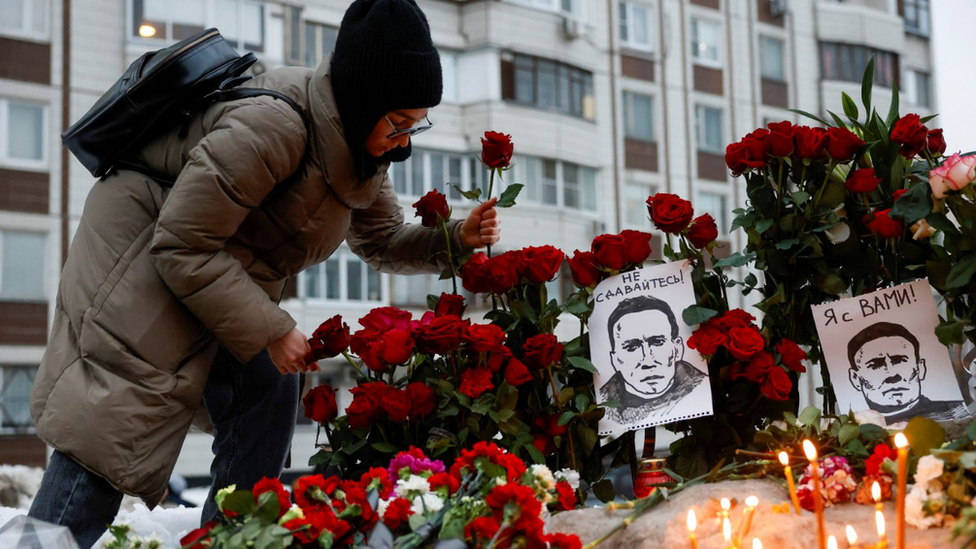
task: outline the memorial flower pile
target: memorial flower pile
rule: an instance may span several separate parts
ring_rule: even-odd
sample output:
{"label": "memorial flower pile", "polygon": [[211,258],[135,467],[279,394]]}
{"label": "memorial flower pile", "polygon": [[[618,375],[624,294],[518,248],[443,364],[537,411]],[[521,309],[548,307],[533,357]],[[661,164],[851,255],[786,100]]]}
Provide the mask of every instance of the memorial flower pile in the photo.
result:
{"label": "memorial flower pile", "polygon": [[296,480],[290,494],[277,479],[262,479],[250,490],[229,487],[218,494],[217,503],[225,518],[188,533],[181,541],[183,549],[234,549],[254,546],[279,549],[313,546],[334,549],[366,546],[374,536],[406,546],[419,546],[435,538],[461,540],[469,547],[531,547],[555,549],[580,549],[578,536],[546,533],[543,520],[549,513],[576,507],[577,475],[567,470],[554,473],[544,465],[528,465],[494,443],[481,442],[462,452],[449,470],[441,460],[432,459],[415,447],[395,455],[386,468],[369,468],[357,481],[309,474]]}

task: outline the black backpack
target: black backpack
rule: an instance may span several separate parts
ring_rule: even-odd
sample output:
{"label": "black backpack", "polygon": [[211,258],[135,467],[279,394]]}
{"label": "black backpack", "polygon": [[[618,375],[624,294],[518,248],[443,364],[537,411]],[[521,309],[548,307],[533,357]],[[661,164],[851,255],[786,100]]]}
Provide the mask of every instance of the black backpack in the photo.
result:
{"label": "black backpack", "polygon": [[268,95],[284,101],[299,113],[308,131],[309,122],[303,109],[289,97],[277,91],[255,88],[240,88],[236,87],[251,77],[240,76],[257,60],[252,52],[239,56],[214,27],[210,28],[169,47],[145,54],[131,64],[122,76],[95,104],[86,114],[61,135],[63,143],[94,177],[102,177],[123,163],[121,159],[129,151],[136,150],[164,129],[182,121],[187,122],[193,114],[214,101],[225,101],[262,95]]}

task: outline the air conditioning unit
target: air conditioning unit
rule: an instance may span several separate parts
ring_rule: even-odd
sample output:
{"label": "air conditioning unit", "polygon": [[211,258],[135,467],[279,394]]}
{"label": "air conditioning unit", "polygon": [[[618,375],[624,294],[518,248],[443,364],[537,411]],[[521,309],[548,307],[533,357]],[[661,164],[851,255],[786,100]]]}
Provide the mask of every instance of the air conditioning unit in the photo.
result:
{"label": "air conditioning unit", "polygon": [[586,25],[578,19],[567,16],[562,17],[562,30],[564,38],[571,40],[583,37],[586,33]]}
{"label": "air conditioning unit", "polygon": [[769,0],[771,13],[775,16],[782,16],[786,14],[789,10],[789,0]]}

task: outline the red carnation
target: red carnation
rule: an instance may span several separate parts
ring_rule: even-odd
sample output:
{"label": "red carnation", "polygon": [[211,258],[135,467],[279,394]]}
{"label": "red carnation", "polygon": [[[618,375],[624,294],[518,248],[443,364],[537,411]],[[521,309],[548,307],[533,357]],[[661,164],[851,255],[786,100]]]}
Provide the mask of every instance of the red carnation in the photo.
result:
{"label": "red carnation", "polygon": [[568,482],[564,481],[560,481],[556,483],[556,488],[558,495],[559,506],[561,510],[574,510],[578,502],[578,498],[576,493]]}
{"label": "red carnation", "polygon": [[324,384],[310,390],[306,395],[303,400],[305,411],[305,417],[309,418],[318,423],[327,423],[333,421],[338,416],[338,412],[335,391],[331,386]]}
{"label": "red carnation", "polygon": [[872,455],[868,457],[865,462],[866,468],[866,475],[877,475],[882,473],[881,467],[886,459],[889,460],[894,460],[896,456],[895,451],[885,443],[880,443],[874,447]]}
{"label": "red carnation", "polygon": [[180,539],[180,545],[182,549],[204,549],[210,547],[209,539],[209,535],[212,529],[217,525],[217,521],[207,521],[202,528],[194,529]]}
{"label": "red carnation", "polygon": [[479,517],[474,519],[466,525],[464,534],[466,539],[477,540],[477,547],[484,547],[487,542],[493,538],[500,528],[499,522],[493,517]]}
{"label": "red carnation", "polygon": [[360,479],[360,484],[363,489],[368,491],[372,488],[376,489],[378,494],[381,499],[387,499],[393,490],[393,485],[390,480],[388,469],[378,467],[374,467],[363,473]]}
{"label": "red carnation", "polygon": [[435,474],[428,478],[428,481],[431,491],[435,492],[442,488],[446,488],[446,496],[452,495],[460,489],[460,484],[457,479],[456,479],[446,472],[441,472]]}
{"label": "red carnation", "polygon": [[525,341],[522,348],[525,352],[525,361],[528,366],[537,369],[544,369],[555,363],[560,361],[563,355],[563,345],[559,343],[555,335],[546,333],[542,333],[532,337]]}
{"label": "red carnation", "polygon": [[677,234],[681,232],[687,227],[693,216],[693,209],[691,203],[673,194],[663,193],[658,193],[648,198],[647,204],[651,219],[657,229],[669,234]]}
{"label": "red carnation", "polygon": [[413,514],[410,500],[400,497],[391,500],[386,509],[383,518],[384,523],[394,534],[399,533],[402,527],[409,525],[409,516]]}
{"label": "red carnation", "polygon": [[514,146],[511,139],[511,135],[504,134],[492,131],[486,131],[481,141],[482,145],[481,162],[487,167],[493,169],[502,169],[509,167],[514,150]]}
{"label": "red carnation", "polygon": [[435,189],[430,191],[418,200],[413,206],[416,210],[415,216],[422,218],[421,224],[425,227],[435,228],[441,223],[447,221],[450,217],[451,211],[448,205],[446,196]]}
{"label": "red carnation", "polygon": [[699,249],[704,248],[710,243],[716,240],[718,236],[718,231],[716,222],[710,214],[706,213],[694,219],[687,232],[687,236],[692,245]]}
{"label": "red carnation", "polygon": [[532,488],[515,483],[509,483],[492,488],[485,498],[485,502],[491,510],[493,515],[496,520],[510,519],[513,528],[520,529],[539,520],[539,515],[541,511],[541,502],[536,498]]}
{"label": "red carnation", "polygon": [[580,538],[575,534],[552,533],[546,536],[546,540],[549,545],[549,549],[582,549],[582,544]]}
{"label": "red carnation", "polygon": [[492,382],[492,372],[487,368],[481,366],[476,368],[470,368],[464,371],[461,375],[461,382],[459,390],[462,393],[472,398],[477,398],[486,391],[493,389],[494,385]]}
{"label": "red carnation", "polygon": [[338,481],[335,476],[327,479],[321,474],[302,476],[296,480],[293,489],[295,502],[303,509],[307,509],[325,505],[325,500],[335,491],[338,486]]}

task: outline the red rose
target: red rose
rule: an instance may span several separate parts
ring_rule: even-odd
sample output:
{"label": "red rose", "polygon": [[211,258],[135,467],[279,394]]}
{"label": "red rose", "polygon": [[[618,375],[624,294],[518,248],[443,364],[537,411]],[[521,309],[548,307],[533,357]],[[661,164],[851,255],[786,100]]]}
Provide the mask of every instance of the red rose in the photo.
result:
{"label": "red rose", "polygon": [[513,356],[509,348],[503,345],[499,345],[489,351],[486,356],[487,360],[485,365],[494,373],[499,371],[504,364]]}
{"label": "red rose", "polygon": [[719,347],[725,344],[727,340],[727,336],[722,332],[714,327],[702,326],[694,331],[688,340],[688,347],[696,350],[703,355],[712,355],[716,353]]}
{"label": "red rose", "polygon": [[795,156],[802,159],[805,158],[814,160],[823,158],[825,154],[826,132],[823,128],[802,126],[795,126],[794,140],[795,146]]}
{"label": "red rose", "polygon": [[381,403],[385,397],[386,389],[390,387],[382,382],[373,382],[349,389],[354,398],[346,410],[350,427],[356,429],[370,426],[382,417]]}
{"label": "red rose", "polygon": [[856,154],[866,143],[847,128],[832,127],[827,130],[826,141],[826,150],[832,159],[838,163],[850,161],[854,158]]}
{"label": "red rose", "polygon": [[927,144],[928,132],[927,128],[922,124],[918,114],[911,113],[900,118],[893,127],[890,136],[892,141],[900,144],[899,153],[906,158],[912,158],[918,154]]}
{"label": "red rose", "polygon": [[384,524],[396,535],[402,527],[408,525],[409,516],[413,514],[410,501],[401,497],[392,500],[387,507],[383,517]]}
{"label": "red rose", "polygon": [[734,327],[729,330],[729,340],[726,346],[733,356],[740,360],[749,360],[754,355],[763,349],[765,345],[765,341],[759,331],[754,327]]}
{"label": "red rose", "polygon": [[264,477],[253,486],[252,493],[257,501],[261,494],[268,492],[274,493],[279,505],[279,509],[278,518],[284,515],[291,507],[291,498],[289,492],[285,490],[280,480],[276,478],[270,478]]}
{"label": "red rose", "polygon": [[765,156],[757,158],[753,158],[753,149],[751,141],[747,141],[748,137],[742,140],[742,141],[730,144],[726,147],[725,161],[733,176],[737,176],[752,169],[764,167],[766,161]]}
{"label": "red rose", "polygon": [[408,312],[395,307],[376,307],[359,320],[364,329],[370,329],[382,334],[389,330],[394,329],[409,330],[411,327],[412,314]]}
{"label": "red rose", "polygon": [[435,397],[434,390],[423,383],[419,382],[411,382],[403,389],[410,399],[411,405],[409,414],[412,419],[423,419],[431,414],[436,407],[437,403]]}
{"label": "red rose", "polygon": [[791,121],[782,121],[768,124],[769,133],[767,139],[769,155],[776,157],[789,157],[793,152],[795,147],[794,142],[794,127]]}
{"label": "red rose", "polygon": [[383,396],[381,404],[383,409],[388,415],[390,420],[394,422],[400,422],[406,419],[410,414],[412,407],[411,399],[407,392],[390,386]]}
{"label": "red rose", "polygon": [[710,214],[706,213],[694,219],[687,232],[687,236],[692,245],[699,249],[704,248],[710,243],[716,240],[718,236],[718,232],[717,225],[713,217]]}
{"label": "red rose", "polygon": [[425,227],[436,227],[441,223],[447,221],[450,217],[451,211],[448,205],[446,196],[435,189],[430,191],[412,205],[416,210],[415,217],[422,217],[421,224]]}
{"label": "red rose", "polygon": [[769,371],[759,391],[770,400],[780,401],[784,401],[788,399],[792,388],[792,381],[786,371],[781,368],[775,367]]}
{"label": "red rose", "polygon": [[873,168],[866,168],[853,171],[850,175],[845,184],[850,191],[856,193],[868,193],[874,191],[881,182],[880,178],[875,177],[875,173]]}
{"label": "red rose", "polygon": [[334,390],[331,386],[323,384],[310,390],[303,399],[303,403],[305,408],[305,417],[309,418],[318,423],[328,423],[335,419],[338,415],[337,404]]}
{"label": "red rose", "polygon": [[592,242],[591,248],[598,264],[609,270],[618,271],[624,268],[628,262],[628,253],[627,242],[623,236],[615,234],[604,234],[596,237]]}
{"label": "red rose", "polygon": [[394,329],[389,331],[383,335],[382,342],[383,343],[381,357],[386,364],[393,365],[401,365],[407,362],[412,356],[414,349],[415,343],[409,331],[398,329]]}
{"label": "red rose", "polygon": [[466,306],[464,296],[457,294],[442,293],[435,308],[434,313],[436,317],[440,317],[448,315],[462,316]]}
{"label": "red rose", "polygon": [[457,316],[451,315],[437,317],[428,324],[417,328],[414,332],[417,347],[420,352],[444,355],[454,351],[459,347],[462,333],[467,323]]}
{"label": "red rose", "polygon": [[652,238],[651,234],[646,232],[633,230],[624,230],[619,233],[625,243],[627,264],[639,265],[645,261],[652,253],[650,242]]}
{"label": "red rose", "polygon": [[513,357],[509,361],[506,367],[505,374],[505,378],[506,382],[514,387],[517,387],[532,380],[533,376],[526,367],[523,362]]}
{"label": "red rose", "polygon": [[463,332],[462,337],[464,341],[468,343],[468,348],[477,352],[488,352],[493,350],[502,345],[506,337],[506,333],[498,326],[491,324],[474,324],[466,327]]}
{"label": "red rose", "polygon": [[543,369],[561,360],[563,353],[563,345],[559,343],[555,335],[546,333],[542,333],[532,337],[525,341],[523,348],[525,352],[525,361],[528,366],[537,369]]}
{"label": "red rose", "polygon": [[939,156],[943,155],[947,147],[947,145],[943,135],[943,129],[938,128],[928,131],[927,138],[926,147],[930,155],[935,156]]}
{"label": "red rose", "polygon": [[709,320],[706,324],[716,328],[724,332],[728,332],[732,327],[750,327],[755,320],[755,317],[739,308],[729,310],[720,316]]}
{"label": "red rose", "polygon": [[758,128],[744,137],[741,141],[742,145],[746,148],[748,156],[755,162],[761,162],[763,165],[768,160],[770,143],[770,131],[764,128]]}
{"label": "red rose", "polygon": [[901,221],[893,220],[889,218],[890,209],[878,210],[865,217],[865,224],[872,232],[883,238],[894,238],[901,237],[904,233],[904,223]]}
{"label": "red rose", "polygon": [[513,154],[514,148],[510,135],[500,133],[491,131],[486,131],[483,138],[481,138],[482,147],[481,160],[485,166],[492,169],[507,168],[509,165]]}
{"label": "red rose", "polygon": [[731,367],[730,375],[733,380],[744,378],[755,383],[762,383],[770,371],[775,367],[773,357],[767,352],[763,351],[757,353],[747,362],[738,362]]}
{"label": "red rose", "polygon": [[663,193],[658,193],[648,198],[647,204],[651,219],[657,229],[669,234],[677,234],[681,232],[687,227],[693,216],[693,209],[691,203],[673,194]]}
{"label": "red rose", "polygon": [[381,372],[385,371],[385,364],[381,357],[383,345],[382,338],[382,332],[371,329],[365,329],[357,332],[351,336],[350,341],[351,350],[365,363],[368,368],[374,371]]}
{"label": "red rose", "polygon": [[486,275],[488,279],[488,291],[495,294],[503,294],[514,288],[519,283],[520,278],[519,274],[522,268],[522,260],[520,254],[510,251],[488,259],[484,267]]}
{"label": "red rose", "polygon": [[779,341],[774,349],[781,355],[781,363],[790,370],[800,373],[804,373],[806,369],[801,362],[807,358],[806,352],[801,349],[796,343],[789,339],[784,338]]}
{"label": "red rose", "polygon": [[305,356],[305,363],[309,364],[324,358],[331,358],[346,350],[349,346],[350,330],[349,326],[342,321],[341,315],[337,315],[322,323],[314,332],[312,336],[308,341],[311,349]]}
{"label": "red rose", "polygon": [[489,290],[490,278],[487,274],[485,267],[489,258],[482,252],[477,252],[468,259],[461,268],[459,275],[462,281],[462,285],[464,289],[472,293],[487,293]]}
{"label": "red rose", "polygon": [[583,287],[594,287],[601,279],[601,273],[596,267],[596,256],[592,252],[575,250],[573,257],[568,260],[572,277],[576,285]]}
{"label": "red rose", "polygon": [[209,543],[204,543],[209,540],[210,531],[217,525],[217,521],[207,521],[202,528],[194,529],[180,539],[180,545],[182,549],[205,549],[205,547],[209,547]]}
{"label": "red rose", "polygon": [[459,390],[462,393],[472,398],[477,398],[486,391],[493,389],[494,385],[492,382],[492,372],[487,368],[479,367],[477,368],[470,368],[464,371],[461,375],[461,382]]}
{"label": "red rose", "polygon": [[553,279],[561,267],[565,254],[553,246],[546,245],[538,247],[526,247],[521,251],[522,259],[521,264],[523,268],[522,274],[529,282],[538,283],[542,283],[547,282]]}

